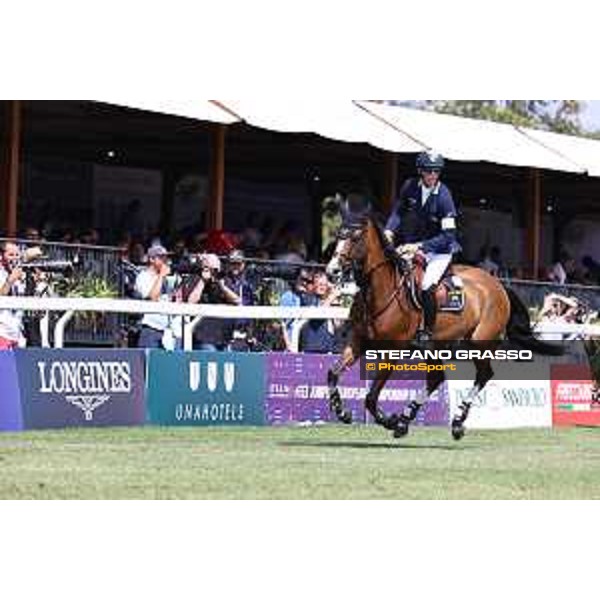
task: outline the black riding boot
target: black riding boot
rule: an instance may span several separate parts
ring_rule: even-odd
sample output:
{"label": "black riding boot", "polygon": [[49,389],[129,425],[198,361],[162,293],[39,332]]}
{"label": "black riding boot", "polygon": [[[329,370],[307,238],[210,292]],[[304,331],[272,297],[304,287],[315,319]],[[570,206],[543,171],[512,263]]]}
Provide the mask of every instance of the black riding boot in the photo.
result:
{"label": "black riding boot", "polygon": [[435,296],[435,289],[434,287],[422,291],[422,298],[421,298],[423,307],[424,321],[423,329],[417,332],[417,341],[425,342],[433,340],[433,332],[437,310]]}

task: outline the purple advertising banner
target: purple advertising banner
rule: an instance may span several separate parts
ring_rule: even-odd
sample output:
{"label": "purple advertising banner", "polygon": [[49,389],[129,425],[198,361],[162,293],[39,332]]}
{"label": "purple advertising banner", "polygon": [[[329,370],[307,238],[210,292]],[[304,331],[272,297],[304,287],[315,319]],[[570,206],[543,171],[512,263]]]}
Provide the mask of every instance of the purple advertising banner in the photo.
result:
{"label": "purple advertising banner", "polygon": [[[327,422],[335,420],[329,409],[327,378],[327,371],[339,357],[328,355],[271,353],[266,356],[267,362],[266,376],[267,380],[266,422],[271,425],[285,424],[290,422],[307,423]],[[338,388],[347,408],[352,411],[353,422],[365,422],[364,397],[366,393],[365,382],[360,379],[360,370],[358,364],[344,375]]]}
{"label": "purple advertising banner", "polygon": [[[387,414],[401,414],[406,405],[417,397],[418,393],[422,391],[426,382],[407,378],[403,380],[389,380],[379,396],[379,405],[382,411]],[[415,425],[444,426],[449,425],[449,399],[448,386],[445,381],[432,396],[425,402],[414,423]],[[367,423],[373,423],[371,415],[367,413]]]}
{"label": "purple advertising banner", "polygon": [[13,431],[22,429],[22,419],[16,362],[14,353],[10,351],[0,351],[0,431]]}
{"label": "purple advertising banner", "polygon": [[[266,422],[271,425],[291,423],[312,423],[336,421],[336,417],[329,411],[327,376],[327,371],[336,361],[338,357],[330,355],[302,354],[284,354],[272,353],[267,356],[267,377]],[[352,369],[344,374],[339,385],[339,390],[347,408],[352,411],[354,423],[372,423],[372,419],[365,410],[364,399],[372,382],[360,379],[360,368],[357,363]],[[408,402],[414,399],[418,391],[424,386],[424,381],[409,380],[389,380],[380,397],[380,407],[387,413],[400,413]],[[416,425],[447,425],[449,421],[449,406],[447,386],[445,383],[435,395],[427,401],[416,420]]]}

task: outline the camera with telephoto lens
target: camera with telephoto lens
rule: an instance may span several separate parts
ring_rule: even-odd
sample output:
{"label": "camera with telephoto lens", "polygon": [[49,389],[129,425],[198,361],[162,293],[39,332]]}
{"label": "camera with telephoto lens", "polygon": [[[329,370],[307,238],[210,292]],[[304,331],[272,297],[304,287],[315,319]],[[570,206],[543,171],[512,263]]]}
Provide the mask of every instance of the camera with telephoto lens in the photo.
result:
{"label": "camera with telephoto lens", "polygon": [[18,268],[26,273],[30,272],[39,271],[46,273],[70,274],[73,270],[73,264],[71,261],[57,260],[36,260],[25,262],[19,261],[10,265],[12,269]]}
{"label": "camera with telephoto lens", "polygon": [[[204,259],[204,255],[191,255],[186,257],[174,264],[173,263],[172,269],[174,273],[184,276],[185,275],[201,275],[206,268],[206,264]],[[223,273],[218,269],[211,268],[210,271],[213,279],[217,280],[223,278]]]}
{"label": "camera with telephoto lens", "polygon": [[246,265],[246,276],[248,280],[255,280],[259,281],[266,278],[279,279],[289,282],[295,282],[303,266],[292,263],[252,263]]}

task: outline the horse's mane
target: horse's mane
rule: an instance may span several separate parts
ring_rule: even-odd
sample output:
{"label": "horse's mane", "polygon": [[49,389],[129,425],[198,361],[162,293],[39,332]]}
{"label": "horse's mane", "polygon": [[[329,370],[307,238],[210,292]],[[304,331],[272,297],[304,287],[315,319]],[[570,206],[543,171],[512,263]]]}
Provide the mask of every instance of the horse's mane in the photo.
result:
{"label": "horse's mane", "polygon": [[385,250],[390,244],[384,234],[384,219],[382,214],[376,211],[372,210],[368,214],[367,218],[369,218],[373,224],[376,232],[378,236],[381,247]]}

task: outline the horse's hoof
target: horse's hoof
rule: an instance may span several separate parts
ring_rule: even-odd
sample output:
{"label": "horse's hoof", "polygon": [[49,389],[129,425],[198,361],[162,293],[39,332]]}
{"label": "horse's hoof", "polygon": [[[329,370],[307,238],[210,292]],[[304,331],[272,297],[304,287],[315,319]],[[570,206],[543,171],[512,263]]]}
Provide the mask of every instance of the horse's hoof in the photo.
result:
{"label": "horse's hoof", "polygon": [[409,427],[408,423],[402,422],[403,421],[399,422],[395,429],[393,434],[395,439],[396,438],[401,438],[406,436],[409,432]]}
{"label": "horse's hoof", "polygon": [[388,417],[384,418],[381,423],[384,428],[391,431],[395,431],[401,421],[401,417],[397,414],[393,414]]}
{"label": "horse's hoof", "polygon": [[338,415],[338,418],[342,423],[347,424],[352,424],[352,416],[351,412],[348,411],[344,411]]}
{"label": "horse's hoof", "polygon": [[453,422],[452,425],[451,431],[453,439],[457,441],[463,438],[465,434],[466,431],[464,425],[458,422]]}

